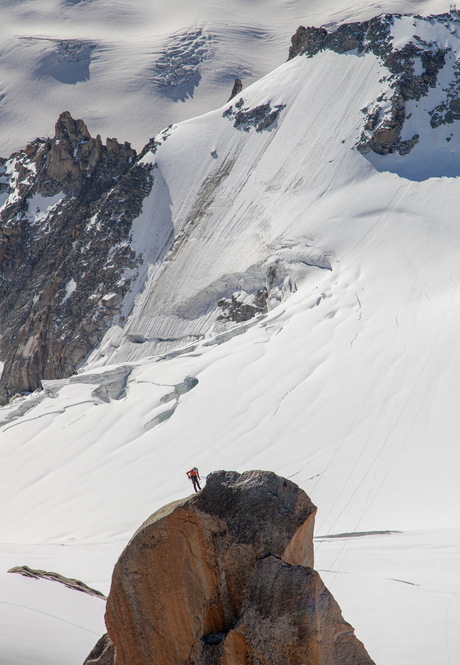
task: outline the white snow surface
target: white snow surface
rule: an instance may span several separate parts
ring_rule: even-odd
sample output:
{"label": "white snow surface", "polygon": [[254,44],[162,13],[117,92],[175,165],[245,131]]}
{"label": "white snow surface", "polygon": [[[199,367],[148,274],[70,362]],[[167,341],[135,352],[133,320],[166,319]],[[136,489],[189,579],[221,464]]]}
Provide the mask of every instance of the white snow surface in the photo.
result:
{"label": "white snow surface", "polygon": [[[154,163],[154,187],[133,230],[133,246],[144,252],[144,267],[124,308],[129,315],[124,328],[114,326],[75,378],[45,382],[45,392],[18,398],[0,410],[0,665],[80,665],[102,631],[103,601],[48,583],[5,574],[10,566],[24,564],[77,577],[107,594],[113,563],[135,529],[156,509],[191,492],[184,472],[196,464],[203,477],[215,469],[270,469],[297,482],[318,506],[315,565],[377,665],[451,665],[459,660],[460,581],[458,401],[460,269],[457,214],[460,136],[454,125],[429,128],[422,107],[413,111],[422,137],[409,156],[363,157],[354,148],[362,128],[362,109],[382,94],[382,64],[373,56],[323,52],[311,59],[295,58],[243,91],[244,108],[284,105],[274,125],[259,132],[234,128],[232,119],[222,115],[231,104],[181,123],[159,136],[160,148],[145,160]],[[105,44],[97,62],[104,85],[92,102],[99,113],[98,128],[127,126],[141,137],[149,122],[126,117],[126,99],[110,110],[101,102],[105,90],[114,95],[114,74],[105,69],[104,54],[112,49],[124,63],[142,62],[138,53],[148,41],[146,15],[164,34],[212,24],[210,15],[200,24],[194,12],[200,3],[176,3],[181,11],[166,17],[157,3],[137,2],[137,15],[126,1],[123,30],[111,14],[112,45]],[[231,26],[260,26],[254,17],[282,26],[303,11],[305,24],[364,18],[384,10],[424,13],[449,9],[439,2],[319,3],[272,2],[273,11],[214,4]],[[9,4],[10,39],[23,11],[36,36],[95,39],[109,2],[60,3],[62,14],[45,24],[45,14],[56,10],[56,2]],[[251,293],[273,264],[286,277],[267,314],[241,324],[217,326],[214,299],[229,285]],[[18,62],[24,50],[49,48],[24,39],[16,44]],[[139,81],[127,66],[116,73],[123,85]],[[261,45],[260,63],[270,70],[273,57]],[[228,44],[234,45],[248,33],[236,28]],[[109,400],[94,389],[105,384]],[[36,114],[48,123],[47,109]],[[135,43],[138,55],[127,57]],[[438,149],[436,165],[429,157]],[[171,238],[180,239],[170,252]]]}
{"label": "white snow surface", "polygon": [[367,19],[384,11],[407,13],[428,13],[448,10],[448,4],[440,0],[387,0],[383,1],[305,0],[215,0],[209,3],[202,0],[127,0],[115,3],[111,0],[3,0],[0,7],[0,155],[5,157],[38,136],[50,136],[60,111],[69,110],[75,118],[84,118],[93,136],[98,133],[132,143],[138,151],[153,136],[170,123],[190,118],[220,105],[228,99],[235,78],[241,78],[245,87],[287,60],[290,38],[300,24],[333,25],[343,21]]}

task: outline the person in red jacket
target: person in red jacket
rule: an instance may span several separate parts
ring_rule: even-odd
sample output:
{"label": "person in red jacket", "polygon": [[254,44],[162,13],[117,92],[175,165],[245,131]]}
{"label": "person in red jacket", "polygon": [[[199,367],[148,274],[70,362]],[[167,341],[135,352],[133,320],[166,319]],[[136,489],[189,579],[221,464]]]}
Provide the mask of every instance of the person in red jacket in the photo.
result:
{"label": "person in red jacket", "polygon": [[199,473],[197,467],[193,467],[190,471],[186,472],[189,479],[192,481],[195,492],[197,492],[202,489],[199,482],[200,478]]}

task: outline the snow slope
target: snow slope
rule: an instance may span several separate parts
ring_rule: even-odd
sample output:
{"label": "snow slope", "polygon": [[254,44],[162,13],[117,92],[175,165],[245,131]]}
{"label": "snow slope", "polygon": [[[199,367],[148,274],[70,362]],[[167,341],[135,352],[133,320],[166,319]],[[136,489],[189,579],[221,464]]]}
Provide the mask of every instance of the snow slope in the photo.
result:
{"label": "snow slope", "polygon": [[142,148],[149,138],[171,123],[195,116],[223,104],[229,96],[236,76],[247,86],[285,61],[291,36],[299,24],[320,24],[367,18],[384,11],[429,13],[448,10],[448,5],[440,0],[388,0],[384,2],[341,2],[337,0],[253,0],[249,3],[242,0],[204,2],[200,0],[175,0],[165,3],[160,0],[127,0],[115,3],[109,0],[4,0],[0,7],[0,155],[5,157],[38,136],[49,136],[60,112],[68,109],[75,118],[84,118],[92,135],[116,136],[122,141],[131,141],[136,149]]}
{"label": "snow slope", "polygon": [[[317,506],[316,566],[378,665],[450,665],[458,660],[460,649],[457,626],[460,619],[458,445],[457,373],[460,296],[460,268],[456,214],[459,136],[454,126],[427,127],[424,107],[412,110],[422,137],[408,158],[373,161],[353,149],[362,131],[362,109],[382,93],[382,66],[375,56],[323,52],[311,59],[301,57],[286,63],[243,92],[243,109],[282,106],[276,122],[264,129],[236,127],[228,105],[177,125],[159,137],[160,147],[144,159],[155,163],[155,185],[133,230],[133,245],[143,248],[145,261],[131,313],[123,329],[115,326],[75,379],[45,383],[45,394],[20,398],[0,410],[0,477],[1,525],[0,626],[0,664],[26,664],[31,643],[23,640],[24,624],[35,642],[34,663],[81,663],[102,627],[103,602],[98,598],[81,599],[76,592],[5,574],[8,567],[20,564],[55,569],[107,592],[112,563],[132,532],[154,509],[191,491],[184,472],[196,463],[203,476],[215,469],[268,468],[291,478],[307,491]],[[215,298],[227,289],[256,290],[274,265],[283,279],[266,315],[238,325],[215,323]],[[431,146],[446,145],[450,174],[432,175]],[[106,401],[94,389],[100,383],[120,385],[127,379],[126,396]],[[56,631],[56,617],[79,627]]]}

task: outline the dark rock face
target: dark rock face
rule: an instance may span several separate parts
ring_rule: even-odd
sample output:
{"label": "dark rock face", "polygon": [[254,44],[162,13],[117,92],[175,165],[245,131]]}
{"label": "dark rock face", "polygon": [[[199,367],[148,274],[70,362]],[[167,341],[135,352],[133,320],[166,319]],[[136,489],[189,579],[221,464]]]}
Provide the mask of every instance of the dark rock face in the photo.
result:
{"label": "dark rock face", "polygon": [[451,124],[455,121],[460,119],[460,63],[456,62],[454,66],[454,79],[450,83],[446,91],[446,98],[429,112],[431,126],[435,128],[443,124]]}
{"label": "dark rock face", "polygon": [[299,26],[296,32],[291,39],[291,46],[289,50],[289,60],[299,55],[305,54],[311,57],[326,47],[327,30],[323,28]]}
{"label": "dark rock face", "polygon": [[241,292],[234,293],[230,299],[224,298],[218,301],[218,306],[222,308],[223,312],[218,318],[218,320],[232,321],[240,323],[251,319],[260,314],[267,313],[267,307],[268,291],[265,287],[259,290],[255,296],[251,296],[245,292]]}
{"label": "dark rock face", "polygon": [[228,100],[229,102],[232,99],[241,92],[243,87],[241,79],[237,78],[236,78],[234,82],[234,83],[231,94]]}
{"label": "dark rock face", "polygon": [[76,590],[87,594],[105,599],[104,593],[90,587],[80,580],[66,577],[58,573],[46,571],[38,569],[32,569],[25,565],[23,566],[17,566],[8,570],[8,573],[15,573],[35,579],[42,579],[59,582],[68,588]]}
{"label": "dark rock face", "polygon": [[292,38],[288,60],[299,55],[313,56],[322,50],[328,49],[338,53],[343,53],[355,50],[359,53],[368,52],[381,56],[391,52],[390,29],[396,15],[386,14],[361,23],[349,23],[341,25],[337,29],[330,33],[323,28],[300,26]]}
{"label": "dark rock face", "polygon": [[[417,133],[411,139],[402,141],[400,137],[406,118],[406,102],[410,100],[417,100],[428,94],[429,89],[436,86],[438,74],[445,64],[445,50],[425,51],[413,44],[407,44],[401,50],[389,52],[384,58],[384,63],[395,77],[392,87],[394,92],[390,100],[391,104],[390,112],[367,133],[366,124],[357,148],[362,152],[372,150],[380,154],[386,154],[397,151],[402,155],[409,153],[412,148],[420,139]],[[422,74],[414,75],[414,61],[418,57],[424,70]],[[377,103],[370,114],[382,113],[380,107]]]}
{"label": "dark rock face", "polygon": [[[393,47],[391,36],[391,27],[400,15],[385,14],[364,22],[345,24],[330,33],[323,28],[307,27],[300,26],[292,38],[289,59],[299,55],[314,56],[322,50],[328,49],[340,54],[350,52],[358,54],[372,53],[381,59],[389,74],[390,86],[393,91],[391,95],[381,95],[371,107],[363,109],[365,116],[363,132],[357,145],[358,150],[364,153],[372,151],[382,155],[397,152],[402,155],[408,154],[419,141],[419,134],[414,134],[410,139],[402,140],[401,136],[406,118],[406,103],[410,100],[418,100],[427,95],[430,89],[436,87],[439,73],[446,63],[446,59],[449,49],[437,47],[427,44],[414,34],[411,41],[398,50]],[[460,84],[456,81],[451,85],[447,95],[448,99],[430,112],[432,128],[444,122],[452,122],[460,117]],[[441,15],[437,17],[417,18],[428,21],[435,18],[443,22],[453,19],[450,15]],[[419,61],[423,72],[416,74],[415,61]]]}
{"label": "dark rock face", "polygon": [[233,126],[248,132],[253,126],[259,132],[272,126],[278,118],[279,114],[285,107],[285,105],[276,105],[272,108],[270,104],[266,103],[253,108],[245,107],[243,98],[240,98],[235,104],[235,109],[232,104],[223,114],[223,116],[234,121]]}
{"label": "dark rock face", "polygon": [[263,665],[373,665],[360,641],[355,638],[352,627],[343,620],[339,608],[313,569],[313,525],[316,509],[306,494],[293,483],[270,472],[254,471],[242,473],[218,471],[210,476],[204,489],[191,497],[166,506],[149,518],[134,535],[115,567],[107,606],[106,621],[109,636],[115,646],[114,665],[199,665],[240,665],[245,662]]}
{"label": "dark rock face", "polygon": [[82,665],[113,665],[115,658],[115,648],[107,634],[104,634],[98,641]]}
{"label": "dark rock face", "polygon": [[120,314],[118,306],[130,288],[130,279],[123,276],[127,268],[135,268],[139,261],[128,242],[132,222],[141,212],[143,199],[150,192],[153,180],[151,169],[135,162],[135,153],[127,143],[121,145],[114,139],[109,139],[104,147],[99,137],[92,139],[83,121],[75,121],[67,111],[58,118],[54,139],[37,140],[5,162],[3,168],[8,177],[9,197],[1,210],[0,227],[0,356],[6,363],[0,383],[0,403],[7,401],[14,393],[39,389],[42,379],[69,377],[101,338],[109,323]]}

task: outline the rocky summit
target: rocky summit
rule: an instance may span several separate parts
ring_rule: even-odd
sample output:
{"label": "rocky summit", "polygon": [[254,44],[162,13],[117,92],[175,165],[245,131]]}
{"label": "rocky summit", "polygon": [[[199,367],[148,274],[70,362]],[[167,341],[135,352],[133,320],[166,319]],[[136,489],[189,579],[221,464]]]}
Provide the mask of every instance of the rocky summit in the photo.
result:
{"label": "rocky summit", "polygon": [[[314,56],[325,49],[340,54],[353,54],[357,56],[372,54],[379,58],[386,70],[385,74],[381,79],[382,91],[370,105],[362,109],[364,116],[364,125],[357,147],[361,153],[372,151],[381,155],[397,152],[401,155],[408,154],[421,138],[417,132],[403,138],[406,120],[413,114],[408,109],[408,103],[428,97],[430,92],[441,84],[442,103],[432,104],[428,98],[426,103],[433,106],[428,111],[432,128],[460,119],[460,92],[458,70],[458,55],[445,38],[445,44],[428,41],[419,35],[435,24],[447,34],[455,35],[460,23],[460,15],[455,11],[451,13],[424,17],[418,16],[412,17],[395,14],[383,14],[364,22],[346,23],[329,32],[325,28],[300,26],[292,38],[289,59],[299,55]],[[405,42],[400,44],[396,41],[394,30],[397,20],[405,18],[411,24]],[[454,62],[453,78],[446,87],[439,73]]]}
{"label": "rocky summit", "polygon": [[140,214],[143,199],[151,189],[151,168],[137,164],[136,153],[129,145],[109,138],[104,146],[100,136],[92,138],[83,120],[74,120],[68,111],[58,118],[53,139],[37,139],[21,151],[4,160],[0,170],[4,200],[0,215],[0,349],[5,365],[0,384],[0,404],[9,400],[15,393],[40,388],[42,379],[69,377],[99,340],[107,327],[121,313],[117,306],[129,289],[132,275],[139,261],[128,242],[132,219]]}
{"label": "rocky summit", "polygon": [[305,493],[294,483],[271,472],[249,471],[243,473],[219,471],[209,475],[205,488],[194,496],[167,505],[152,515],[134,535],[115,566],[106,614],[108,636],[98,643],[86,662],[95,664],[136,665],[240,665],[246,663],[268,665],[372,665],[372,661],[350,625],[344,621],[338,606],[313,568],[313,531],[316,508]]}

